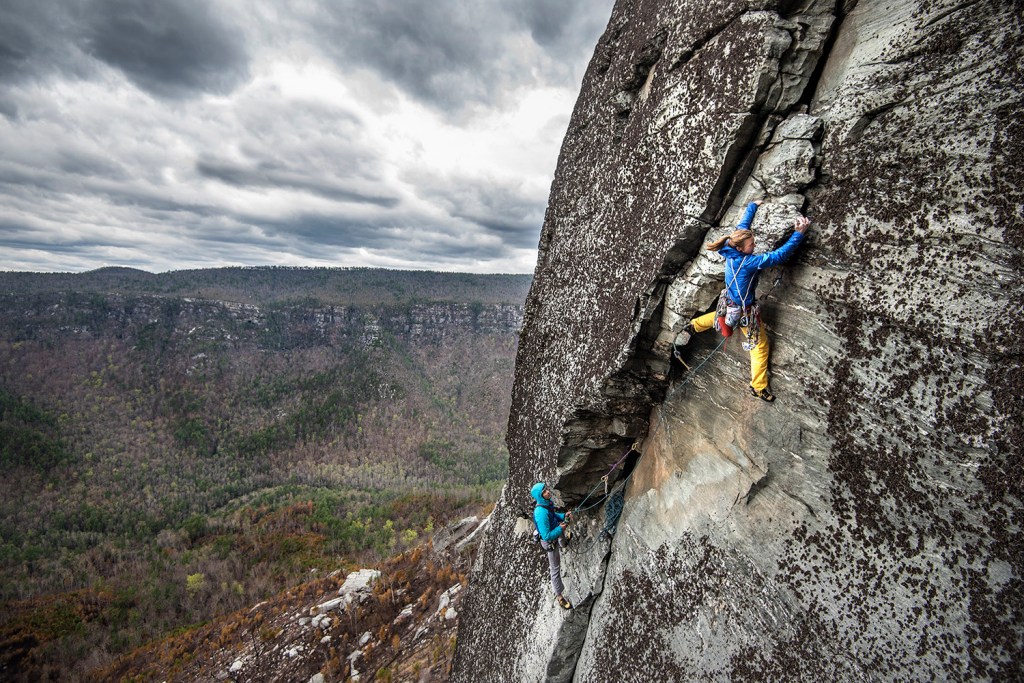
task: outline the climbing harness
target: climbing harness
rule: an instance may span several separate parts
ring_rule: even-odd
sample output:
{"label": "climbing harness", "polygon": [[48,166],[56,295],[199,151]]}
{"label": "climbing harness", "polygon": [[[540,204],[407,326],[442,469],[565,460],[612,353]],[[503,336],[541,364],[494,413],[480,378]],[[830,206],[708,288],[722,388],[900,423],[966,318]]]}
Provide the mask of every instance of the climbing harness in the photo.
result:
{"label": "climbing harness", "polygon": [[[740,318],[741,308],[733,302],[729,296],[729,284],[720,293],[718,306],[716,312],[714,327],[726,338],[730,337],[733,330]],[[732,286],[736,288],[738,275],[749,255],[744,255],[738,267],[733,268],[732,277]],[[741,298],[741,303],[749,293],[750,286],[753,282],[753,277],[748,283],[747,291]],[[728,261],[726,266],[728,270]],[[742,310],[745,311],[745,306]]]}

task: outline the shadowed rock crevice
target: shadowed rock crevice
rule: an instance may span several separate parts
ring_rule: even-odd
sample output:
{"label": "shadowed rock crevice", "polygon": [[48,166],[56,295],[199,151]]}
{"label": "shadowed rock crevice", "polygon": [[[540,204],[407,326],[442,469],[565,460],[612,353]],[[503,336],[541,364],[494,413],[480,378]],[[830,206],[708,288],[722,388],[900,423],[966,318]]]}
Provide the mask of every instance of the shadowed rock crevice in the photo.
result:
{"label": "shadowed rock crevice", "polygon": [[590,595],[584,600],[567,613],[556,636],[555,646],[549,659],[545,674],[545,683],[564,683],[572,680],[579,655],[586,637],[590,614],[596,599],[596,595]]}
{"label": "shadowed rock crevice", "polygon": [[[837,40],[842,30],[842,25],[850,11],[854,8],[858,0],[848,0],[837,2],[834,11],[834,18],[825,37],[821,52],[825,56],[832,55],[836,47]],[[822,58],[817,61],[806,86],[796,105],[807,110],[813,109],[813,101],[819,87],[825,67],[828,62],[828,58]]]}

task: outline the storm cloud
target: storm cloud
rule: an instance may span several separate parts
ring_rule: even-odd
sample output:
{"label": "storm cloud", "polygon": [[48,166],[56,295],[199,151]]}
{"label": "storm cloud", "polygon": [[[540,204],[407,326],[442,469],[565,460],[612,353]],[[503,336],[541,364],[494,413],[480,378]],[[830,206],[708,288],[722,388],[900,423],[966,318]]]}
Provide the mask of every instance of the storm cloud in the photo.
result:
{"label": "storm cloud", "polygon": [[186,96],[197,92],[228,93],[248,77],[248,60],[239,33],[230,30],[226,22],[211,11],[211,5],[204,0],[97,0],[89,6],[82,42],[85,50],[107,64],[121,71],[138,87],[161,96]]}
{"label": "storm cloud", "polygon": [[519,2],[442,0],[426,3],[395,3],[342,0],[328,4],[328,20],[318,23],[321,45],[339,63],[366,67],[420,99],[442,109],[451,110],[496,99],[538,79],[543,84],[561,84],[576,71],[592,50],[595,37],[606,22],[609,4],[599,2],[592,12],[587,1],[523,0]]}
{"label": "storm cloud", "polygon": [[339,265],[500,272],[531,272],[556,156],[586,64],[610,13],[612,0],[542,0],[406,3],[342,0],[293,3],[282,0],[0,0],[0,220],[0,269],[78,271],[116,264],[156,271],[226,265]]}

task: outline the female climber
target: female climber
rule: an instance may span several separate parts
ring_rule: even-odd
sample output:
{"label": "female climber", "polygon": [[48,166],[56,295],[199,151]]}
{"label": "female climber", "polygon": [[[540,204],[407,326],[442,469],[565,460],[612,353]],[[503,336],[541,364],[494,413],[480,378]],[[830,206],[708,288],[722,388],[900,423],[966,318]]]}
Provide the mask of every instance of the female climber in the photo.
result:
{"label": "female climber", "polygon": [[531,489],[531,494],[536,502],[534,510],[534,521],[540,537],[541,545],[547,554],[551,583],[556,596],[556,600],[561,607],[568,609],[572,608],[570,601],[563,596],[564,588],[560,573],[560,549],[565,547],[568,535],[566,518],[571,518],[571,513],[559,513],[555,511],[551,498],[551,490],[542,482],[536,482]]}
{"label": "female climber", "polygon": [[746,337],[742,347],[751,354],[751,373],[750,394],[769,403],[775,399],[768,387],[767,365],[769,352],[769,344],[756,299],[756,290],[760,271],[786,262],[803,239],[811,220],[801,215],[794,222],[795,232],[779,249],[754,256],[755,238],[750,226],[762,200],[755,200],[748,205],[740,222],[730,235],[706,244],[708,250],[719,252],[725,259],[725,287],[722,291],[717,309],[689,321],[686,332],[700,333],[714,327],[727,338],[738,323]]}

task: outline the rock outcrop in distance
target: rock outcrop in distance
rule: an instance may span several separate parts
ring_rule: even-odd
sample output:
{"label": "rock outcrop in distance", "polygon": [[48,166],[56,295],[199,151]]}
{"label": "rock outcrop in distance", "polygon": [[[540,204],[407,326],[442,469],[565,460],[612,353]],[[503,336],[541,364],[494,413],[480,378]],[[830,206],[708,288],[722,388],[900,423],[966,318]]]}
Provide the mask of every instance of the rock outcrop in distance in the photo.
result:
{"label": "rock outcrop in distance", "polygon": [[[554,178],[518,355],[508,438],[511,474],[475,564],[463,613],[452,681],[842,681],[1021,680],[1024,676],[1024,524],[1022,370],[1024,204],[1022,3],[1018,1],[620,0],[588,68]],[[801,211],[814,219],[809,236],[788,266],[761,274],[760,294],[771,341],[771,405],[748,395],[749,361],[735,336],[719,351],[715,332],[695,336],[675,362],[671,351],[688,319],[711,308],[722,286],[723,260],[702,245],[731,231],[747,201],[767,198],[754,223],[760,252],[779,243]],[[529,486],[545,479],[570,510],[582,506],[574,548],[563,554],[563,572],[575,609],[565,613],[553,601],[543,553],[528,540]],[[603,476],[637,443],[608,479],[613,491],[624,490],[624,506],[614,533],[606,533]]]}

